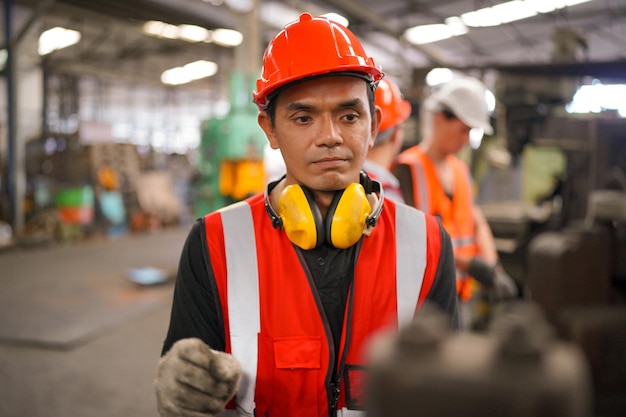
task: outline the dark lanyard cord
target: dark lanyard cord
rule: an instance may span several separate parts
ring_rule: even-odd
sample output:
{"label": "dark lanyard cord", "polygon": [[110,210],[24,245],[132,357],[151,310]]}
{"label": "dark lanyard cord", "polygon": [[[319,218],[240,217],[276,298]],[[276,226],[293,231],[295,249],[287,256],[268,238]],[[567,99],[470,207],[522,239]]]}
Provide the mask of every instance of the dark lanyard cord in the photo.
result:
{"label": "dark lanyard cord", "polygon": [[[352,282],[349,288],[348,304],[347,309],[345,341],[340,361],[339,368],[336,374],[336,382],[331,382],[331,386],[334,396],[331,400],[330,406],[331,410],[335,409],[337,405],[340,393],[342,378],[345,369],[347,354],[350,344],[350,337],[351,333],[354,299],[354,288],[356,277],[356,272],[353,277]],[[356,260],[358,259],[358,255],[360,251],[360,242],[355,259],[355,265],[354,269],[356,269]]]}

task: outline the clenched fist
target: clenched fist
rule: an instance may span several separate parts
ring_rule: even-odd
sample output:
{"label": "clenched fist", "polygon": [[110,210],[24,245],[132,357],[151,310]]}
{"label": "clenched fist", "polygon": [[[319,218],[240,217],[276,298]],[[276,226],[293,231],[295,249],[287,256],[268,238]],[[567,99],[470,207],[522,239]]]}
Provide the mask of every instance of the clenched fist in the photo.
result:
{"label": "clenched fist", "polygon": [[242,373],[241,365],[232,355],[213,350],[198,338],[181,339],[160,359],[157,370],[157,377],[155,383],[158,412],[163,417],[214,417],[223,411],[225,405],[233,396],[238,388]]}

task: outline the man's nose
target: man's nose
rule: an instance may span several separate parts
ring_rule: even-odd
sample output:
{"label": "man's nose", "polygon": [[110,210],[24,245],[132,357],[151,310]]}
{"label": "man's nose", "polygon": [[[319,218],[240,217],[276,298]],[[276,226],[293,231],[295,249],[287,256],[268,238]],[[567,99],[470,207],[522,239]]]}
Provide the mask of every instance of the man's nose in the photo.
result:
{"label": "man's nose", "polygon": [[333,147],[341,144],[343,140],[341,134],[341,129],[335,119],[330,115],[321,118],[319,125],[319,130],[316,143],[319,146]]}

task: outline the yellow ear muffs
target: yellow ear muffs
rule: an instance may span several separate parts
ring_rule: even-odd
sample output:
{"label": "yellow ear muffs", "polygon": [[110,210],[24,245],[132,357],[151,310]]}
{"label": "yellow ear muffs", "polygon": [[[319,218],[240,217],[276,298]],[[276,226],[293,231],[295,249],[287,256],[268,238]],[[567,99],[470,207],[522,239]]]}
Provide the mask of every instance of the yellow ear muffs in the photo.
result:
{"label": "yellow ear muffs", "polygon": [[343,249],[351,246],[357,242],[361,237],[366,227],[366,222],[368,217],[372,212],[372,207],[368,200],[363,185],[356,183],[351,183],[343,192],[338,191],[335,195],[327,213],[325,225],[326,240],[335,247]]}
{"label": "yellow ear muffs", "polygon": [[309,190],[296,184],[286,186],[282,192],[278,200],[277,207],[277,213],[282,221],[282,226],[291,242],[303,249],[307,250],[312,249],[320,245],[324,238],[324,231],[322,215]]}

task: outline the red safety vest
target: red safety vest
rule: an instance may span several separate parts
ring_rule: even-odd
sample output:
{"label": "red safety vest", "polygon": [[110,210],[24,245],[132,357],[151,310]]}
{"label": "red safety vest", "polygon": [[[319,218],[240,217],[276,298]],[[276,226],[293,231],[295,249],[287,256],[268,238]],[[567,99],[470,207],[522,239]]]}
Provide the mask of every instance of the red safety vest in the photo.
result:
{"label": "red safety vest", "polygon": [[[439,224],[436,219],[412,208],[386,199],[377,224],[369,236],[364,238],[356,263],[354,280],[349,292],[339,353],[335,353],[330,331],[312,279],[306,272],[296,250],[283,231],[274,229],[264,206],[263,195],[258,195],[205,216],[207,241],[220,299],[226,337],[226,351],[232,353],[242,364],[244,376],[236,396],[237,410],[230,414],[266,416],[328,417],[330,405],[336,400],[340,416],[354,415],[346,407],[361,401],[363,374],[360,367],[364,365],[363,348],[375,331],[390,327],[397,328],[409,323],[428,295],[436,273],[441,248]],[[339,392],[330,384],[335,364],[338,370],[343,366],[348,378],[341,378]]]}
{"label": "red safety vest", "polygon": [[[447,196],[441,184],[434,163],[419,146],[413,146],[400,154],[397,162],[410,166],[412,177],[414,201],[412,203],[415,207],[423,211],[440,217],[444,227],[451,237],[455,255],[471,257],[475,256],[478,251],[475,241],[475,224],[473,214],[473,197],[471,181],[467,166],[463,161],[452,155],[447,157],[447,164],[452,168],[454,185],[453,198],[451,199]],[[470,276],[457,270],[457,291],[461,300],[466,301],[471,297],[475,287],[475,282]]]}

